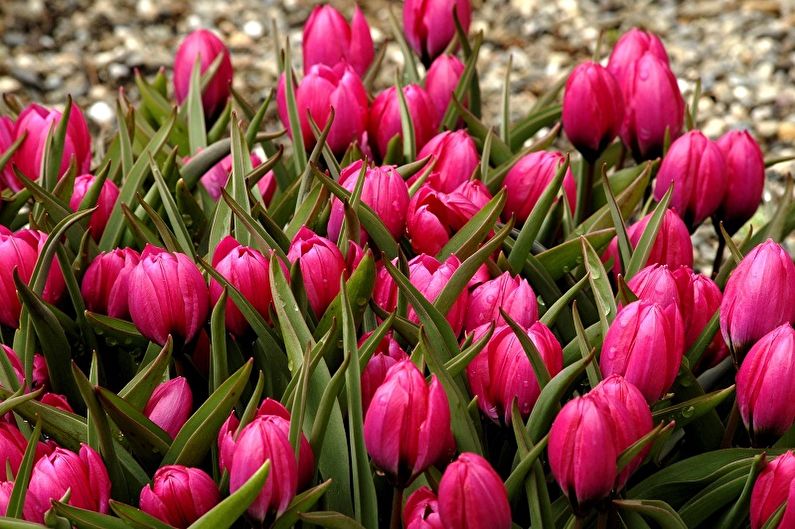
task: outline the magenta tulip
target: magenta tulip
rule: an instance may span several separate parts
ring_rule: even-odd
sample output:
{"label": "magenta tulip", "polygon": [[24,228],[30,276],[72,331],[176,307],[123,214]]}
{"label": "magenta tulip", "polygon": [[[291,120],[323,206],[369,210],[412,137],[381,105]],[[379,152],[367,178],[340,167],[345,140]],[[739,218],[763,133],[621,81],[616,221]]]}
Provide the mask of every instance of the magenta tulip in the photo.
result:
{"label": "magenta tulip", "polygon": [[486,459],[474,453],[464,452],[452,463],[446,469],[439,483],[438,504],[439,513],[444,529],[508,529],[512,528],[511,511],[506,489],[501,478]]}
{"label": "magenta tulip", "polygon": [[679,284],[675,274],[667,265],[653,264],[639,270],[626,284],[639,300],[657,303],[662,308],[667,308],[672,305],[678,308],[680,305],[680,297]]}
{"label": "magenta tulip", "polygon": [[[272,298],[269,274],[269,260],[255,249],[242,245],[231,236],[227,236],[218,245],[213,255],[213,268],[239,291],[242,295],[263,317],[266,321],[270,321],[269,310],[272,305]],[[228,298],[226,302],[225,316],[226,328],[236,336],[242,336],[249,330],[250,325],[240,310],[232,299]],[[222,295],[223,287],[213,278],[209,285],[211,302],[214,306]]]}
{"label": "magenta tulip", "polygon": [[[5,153],[15,141],[15,123],[9,116],[0,116],[0,153]],[[1,190],[9,186],[9,182],[13,181],[15,177],[13,170],[10,163],[6,163],[5,167],[0,172],[0,190]]]}
{"label": "magenta tulip", "polygon": [[180,465],[166,465],[157,470],[151,484],[147,484],[140,492],[140,506],[143,511],[179,529],[185,529],[220,502],[220,494],[217,486],[211,477],[201,469],[195,468],[190,468]]}
{"label": "magenta tulip", "polygon": [[750,510],[750,529],[762,529],[768,521],[785,502],[787,502],[783,517],[776,527],[783,529],[790,529],[795,526],[795,494],[793,484],[795,480],[795,456],[791,450],[775,458],[767,464],[756,479],[751,495]]}
{"label": "magenta tulip", "polygon": [[[521,158],[507,173],[503,185],[507,190],[507,198],[502,217],[507,221],[513,214],[519,222],[524,222],[532,211],[540,197],[554,178],[559,168],[564,162],[564,157],[560,152],[542,151],[536,151],[528,154]],[[571,211],[575,210],[576,194],[576,187],[573,175],[568,168],[562,186]]]}
{"label": "magenta tulip", "polygon": [[82,444],[78,454],[63,448],[57,448],[51,453],[39,459],[33,467],[23,509],[24,518],[29,521],[43,523],[46,510],[50,509],[52,500],[60,500],[69,489],[71,492],[69,504],[75,507],[102,513],[108,513],[111,484],[106,468],[99,454],[87,445]]}
{"label": "magenta tulip", "polygon": [[[49,375],[47,365],[43,356],[39,354],[34,354],[33,363],[32,380],[31,389],[37,389],[41,387],[45,387],[49,385]],[[22,386],[25,382],[24,368],[20,359],[16,352],[7,345],[3,344],[0,347],[5,354],[16,376],[18,383]]]}
{"label": "magenta tulip", "polygon": [[[45,285],[41,295],[44,300],[53,304],[58,302],[63,294],[66,287],[64,277],[59,263],[57,258],[53,257]],[[40,257],[49,236],[46,232],[33,229],[22,229],[14,233],[14,236],[25,241],[37,250],[37,259]],[[23,279],[27,282],[29,279]]]}
{"label": "magenta tulip", "polygon": [[726,177],[727,182],[725,195],[717,213],[717,218],[723,221],[730,234],[734,233],[747,221],[754,215],[762,199],[765,179],[765,163],[762,151],[757,143],[748,131],[731,130],[724,135],[715,142],[723,155],[725,161]]}
{"label": "magenta tulip", "polygon": [[730,276],[726,285],[720,309],[720,324],[722,335],[729,346],[740,358],[748,347],[772,330],[782,324],[795,322],[795,266],[787,252],[770,238],[766,242],[752,249],[742,260]]}
{"label": "magenta tulip", "polygon": [[[370,207],[383,223],[394,239],[399,240],[405,228],[406,212],[409,202],[408,188],[406,183],[393,166],[367,168],[364,175],[364,181],[361,194],[361,200]],[[344,217],[344,209],[341,201],[335,198],[332,202],[331,211],[328,226],[328,235],[330,239],[337,240],[339,236]],[[363,161],[358,160],[341,171],[339,182],[345,189],[352,192],[357,184]],[[367,240],[366,233],[363,228],[360,237],[362,242]]]}
{"label": "magenta tulip", "polygon": [[[679,286],[679,306],[685,327],[685,347],[688,351],[695,343],[711,318],[720,307],[722,299],[722,294],[716,283],[708,277],[701,274],[697,274],[684,266],[672,272]],[[696,366],[690,366],[695,371],[705,370],[715,366],[728,356],[728,348],[720,332],[716,332]]]}
{"label": "magenta tulip", "polygon": [[451,438],[449,405],[445,392],[435,375],[431,376],[431,384],[426,383],[424,375],[409,359],[404,359],[390,368],[383,383],[374,394],[364,420],[365,445],[376,467],[386,473],[396,486],[405,487],[417,476],[444,456],[446,441]]}
{"label": "magenta tulip", "polygon": [[298,263],[309,304],[316,316],[320,317],[339,292],[340,286],[339,279],[345,273],[346,265],[345,260],[337,246],[327,239],[317,235],[304,225],[293,239],[287,256],[291,263]]}
{"label": "magenta tulip", "polygon": [[403,521],[405,529],[444,529],[439,515],[438,500],[433,491],[424,485],[418,489],[407,498],[403,513]]}
{"label": "magenta tulip", "polygon": [[[390,141],[396,136],[402,137],[402,125],[399,98],[394,85],[377,95],[370,109],[368,125],[368,135],[371,146],[375,148],[378,155],[382,158],[386,155]],[[402,88],[414,130],[416,150],[420,151],[436,133],[441,115],[425,89],[418,85],[410,84]]]}
{"label": "magenta tulip", "polygon": [[[366,90],[360,78],[350,66],[343,62],[331,67],[321,64],[313,65],[295,89],[296,105],[305,147],[309,149],[315,145],[315,138],[308,116],[309,114],[321,130],[325,127],[333,107],[335,114],[326,143],[332,151],[338,154],[343,154],[351,143],[361,139],[363,133],[367,130],[368,110],[368,99]],[[278,113],[282,123],[292,136],[287,106],[285,81],[283,75],[279,82],[277,95]]]}
{"label": "magenta tulip", "polygon": [[664,308],[655,303],[644,301],[637,301],[627,305],[621,309],[606,333],[600,356],[600,367],[603,375],[620,374],[629,382],[636,386],[650,403],[659,400],[674,382],[680,366],[684,352],[684,328],[678,308],[674,305]]}
{"label": "magenta tulip", "polygon": [[191,415],[193,402],[192,392],[185,378],[180,376],[162,383],[155,388],[143,411],[144,415],[161,428],[173,439]]}
{"label": "magenta tulip", "polygon": [[[88,227],[91,236],[98,242],[117,201],[120,192],[118,187],[113,181],[106,179],[103,183],[95,203],[87,205],[90,207],[96,206],[98,208],[91,214]],[[76,177],[74,184],[74,189],[69,204],[70,208],[77,212],[85,196],[89,191],[96,180],[95,176],[87,174]]]}
{"label": "magenta tulip", "polygon": [[538,305],[535,293],[527,280],[519,276],[512,276],[508,271],[496,278],[482,283],[471,292],[466,312],[465,325],[465,331],[471,331],[483,324],[493,322],[497,325],[506,324],[500,313],[500,308],[504,311],[522,327],[530,327],[538,318]]}
{"label": "magenta tulip", "polygon": [[[463,130],[457,131],[445,131],[431,138],[419,152],[418,160],[430,155],[435,160],[433,169],[425,181],[427,185],[440,192],[450,193],[469,180],[479,162],[479,155],[474,142],[467,132]],[[413,183],[421,176],[417,174],[409,179],[409,185]]]}
{"label": "magenta tulip", "polygon": [[88,310],[118,318],[129,319],[129,307],[128,302],[130,273],[140,261],[140,254],[131,248],[118,248],[107,252],[102,252],[91,262],[83,277],[81,288],[81,294]]}
{"label": "magenta tulip", "polygon": [[74,414],[75,413],[73,409],[69,403],[64,395],[48,392],[43,395],[40,400],[41,403],[54,408]]}
{"label": "magenta tulip", "polygon": [[[217,201],[221,196],[221,192],[226,186],[232,171],[232,154],[225,157],[213,166],[201,177],[200,181],[212,199]],[[268,203],[271,197],[266,195],[273,180],[272,173],[269,180],[267,174],[258,183],[258,187],[262,193],[264,201]],[[258,155],[251,153],[250,160],[253,168],[259,166],[262,162]]]}
{"label": "magenta tulip", "polygon": [[[9,468],[16,476],[29,441],[23,435],[16,426],[4,421],[0,421],[0,464],[4,468]],[[37,442],[34,461],[38,461],[42,457],[52,451],[51,447],[41,442]]]}
{"label": "magenta tulip", "polygon": [[437,57],[430,66],[427,72],[425,80],[425,86],[428,93],[436,108],[443,114],[450,104],[454,92],[457,86],[465,68],[464,64],[456,55],[442,54]]}
{"label": "magenta tulip", "polygon": [[359,7],[355,7],[353,18],[350,25],[338,10],[330,5],[324,4],[315,7],[312,11],[303,28],[303,60],[305,73],[309,71],[314,64],[321,64],[332,67],[341,62],[347,62],[359,76],[364,76],[374,57],[374,47],[368,23]]}
{"label": "magenta tulip", "polygon": [[562,121],[564,131],[569,140],[588,162],[593,163],[620,132],[624,114],[624,104],[621,89],[612,74],[598,63],[591,61],[587,61],[574,68],[566,83],[563,100]]}
{"label": "magenta tulip", "polygon": [[2,481],[0,484],[0,516],[6,516],[7,514],[8,505],[14,486],[14,481]]}
{"label": "magenta tulip", "polygon": [[190,342],[205,323],[209,303],[207,286],[201,273],[187,255],[176,252],[170,252],[147,244],[141,255],[140,261],[130,273],[128,300],[129,311],[133,322],[142,334],[149,339],[161,345],[165,343],[170,334]]}
{"label": "magenta tulip", "polygon": [[669,59],[663,43],[656,34],[636,28],[632,28],[621,36],[616,43],[610,55],[607,69],[614,75],[616,79],[623,80],[627,79],[627,72],[647,51],[667,65],[669,64]]}
{"label": "magenta tulip", "polygon": [[190,89],[192,72],[198,59],[201,74],[208,70],[218,56],[222,56],[217,71],[209,81],[202,93],[202,104],[206,115],[211,118],[217,116],[223,109],[229,97],[233,74],[233,70],[229,51],[224,42],[212,32],[206,29],[200,29],[192,32],[183,39],[176,53],[174,61],[174,86],[177,102],[181,104],[187,99]]}
{"label": "magenta tulip", "polygon": [[471,20],[471,0],[405,0],[403,8],[403,26],[406,39],[413,49],[423,60],[427,64],[442,52],[449,45],[456,33],[453,12],[455,11],[465,33],[468,31]]}
{"label": "magenta tulip", "polygon": [[719,147],[700,132],[695,130],[686,133],[671,144],[670,148],[663,161],[658,172],[654,192],[654,198],[660,201],[672,185],[673,192],[669,206],[682,217],[686,224],[693,229],[716,211],[721,203],[727,186],[725,162]]}
{"label": "magenta tulip", "polygon": [[[362,408],[365,415],[373,396],[378,388],[383,382],[389,369],[397,363],[407,357],[406,353],[389,333],[381,341],[378,345],[362,371],[361,376]],[[359,342],[360,348],[372,333],[366,333]]]}
{"label": "magenta tulip", "polygon": [[[62,117],[61,112],[32,103],[20,113],[15,123],[14,134],[15,140],[25,134],[25,138],[7,165],[7,170],[14,166],[31,180],[37,180],[40,175],[47,138],[52,129],[53,135]],[[65,135],[63,151],[58,172],[59,177],[64,176],[73,158],[79,174],[88,173],[91,161],[91,139],[86,121],[78,105],[73,105],[71,109]],[[14,191],[19,191],[24,186],[13,174],[8,180],[8,186]]]}

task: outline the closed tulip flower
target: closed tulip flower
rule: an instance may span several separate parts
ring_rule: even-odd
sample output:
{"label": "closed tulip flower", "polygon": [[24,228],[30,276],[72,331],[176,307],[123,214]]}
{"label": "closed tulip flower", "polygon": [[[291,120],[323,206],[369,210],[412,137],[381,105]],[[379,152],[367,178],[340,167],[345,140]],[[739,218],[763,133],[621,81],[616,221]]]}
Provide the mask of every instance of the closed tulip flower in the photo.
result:
{"label": "closed tulip flower", "polygon": [[788,323],[776,328],[756,342],[743,361],[737,374],[737,405],[746,427],[759,440],[775,439],[785,433],[795,422],[795,331]]}
{"label": "closed tulip flower", "polygon": [[404,359],[389,369],[382,385],[376,390],[364,419],[364,434],[366,447],[375,465],[389,476],[396,486],[404,487],[413,481],[415,477],[442,458],[446,451],[445,443],[453,436],[450,429],[450,411],[447,397],[443,388],[433,374],[429,385],[421,371],[408,359]]}
{"label": "closed tulip flower", "polygon": [[406,502],[403,512],[403,521],[405,529],[444,529],[438,512],[438,501],[436,496],[432,490],[427,487],[423,486],[410,495]]}
{"label": "closed tulip flower", "polygon": [[[0,421],[0,464],[4,468],[10,468],[12,472],[16,475],[28,444],[28,440],[23,435],[16,426],[7,422]],[[53,449],[41,442],[37,442],[35,456],[35,462]]]}
{"label": "closed tulip flower", "polygon": [[[478,405],[483,413],[496,423],[511,424],[512,406],[515,400],[524,419],[528,417],[540,394],[541,389],[527,354],[512,329],[506,325],[497,328],[486,346],[467,367],[467,377],[473,394],[478,397]],[[527,329],[526,333],[538,351],[550,375],[554,377],[561,370],[563,361],[561,345],[549,329],[539,321]]]}
{"label": "closed tulip flower", "polygon": [[670,205],[683,219],[687,225],[693,229],[716,211],[720,205],[726,189],[726,170],[723,155],[717,145],[698,131],[693,130],[687,133],[672,143],[660,167],[654,190],[654,197],[660,201],[672,184],[673,190]]}
{"label": "closed tulip flower", "polygon": [[[370,109],[368,135],[372,147],[374,147],[378,155],[382,158],[386,155],[390,141],[396,136],[402,137],[402,126],[399,97],[394,86],[381,92],[377,95]],[[418,85],[410,84],[402,88],[411,120],[414,128],[416,149],[420,152],[425,145],[436,133],[441,115],[425,89]]]}
{"label": "closed tulip flower", "polygon": [[464,197],[459,197],[459,203],[454,205],[450,199],[450,195],[435,191],[430,185],[423,185],[411,198],[408,207],[406,222],[406,231],[411,245],[415,252],[436,255],[449,241],[455,230],[464,224],[467,217],[461,206],[466,210],[476,209],[473,204]]}
{"label": "closed tulip flower", "polygon": [[442,54],[435,59],[429,68],[425,80],[425,87],[435,107],[443,114],[446,110],[451,102],[453,93],[456,88],[465,68],[464,64],[456,55]]}
{"label": "closed tulip flower", "polygon": [[[42,298],[49,303],[53,304],[58,302],[63,294],[66,287],[64,277],[59,263],[57,258],[53,257],[50,268],[42,294]],[[14,236],[25,241],[31,246],[35,248],[37,253],[37,259],[40,257],[49,236],[46,232],[33,229],[22,229],[14,233]],[[24,278],[20,275],[23,280],[27,282],[29,278]]]}
{"label": "closed tulip flower", "polygon": [[[409,202],[408,188],[406,183],[393,166],[366,168],[361,195],[362,202],[370,206],[396,241],[401,237],[405,227],[406,212]],[[341,201],[335,198],[332,203],[331,212],[328,225],[328,236],[335,241],[339,236],[344,217],[344,209]],[[356,186],[363,162],[358,160],[341,171],[339,183],[351,193]],[[362,229],[361,240],[366,242],[366,232]]]}
{"label": "closed tulip flower", "polygon": [[[521,222],[525,221],[543,193],[554,178],[559,168],[564,162],[564,157],[560,152],[538,151],[527,154],[522,158],[507,172],[503,185],[507,190],[507,197],[505,206],[503,210],[503,217],[506,221],[513,215]],[[575,181],[570,169],[567,169],[562,185],[566,199],[572,212],[574,211],[576,203],[576,188]]]}
{"label": "closed tulip flower", "polygon": [[512,527],[511,512],[506,490],[501,478],[486,459],[474,453],[465,452],[447,467],[439,483],[438,504],[440,518],[445,529],[508,529]]}
{"label": "closed tulip flower", "polygon": [[668,390],[676,378],[684,352],[684,331],[681,316],[675,306],[664,308],[653,302],[637,301],[627,305],[620,311],[608,330],[604,339],[600,357],[600,367],[603,375],[619,374],[639,389],[649,403],[655,402]]}
{"label": "closed tulip flower", "polygon": [[[269,275],[269,260],[257,250],[247,246],[242,245],[231,236],[227,236],[220,242],[213,255],[213,267],[233,286],[240,292],[265,319],[269,320],[269,310],[272,304],[272,298]],[[236,336],[244,335],[249,329],[250,325],[233,300],[229,298],[226,302],[225,316],[226,328]],[[215,306],[223,291],[223,287],[213,278],[210,282],[210,293],[211,303]]]}
{"label": "closed tulip flower", "polygon": [[647,51],[666,65],[670,64],[669,59],[663,43],[656,34],[636,28],[632,28],[621,36],[616,43],[610,55],[607,68],[617,79],[623,80],[627,78],[627,72],[635,62],[639,60]]}
{"label": "closed tulip flower", "polygon": [[[0,116],[0,152],[5,153],[15,141],[15,123],[9,116]],[[0,172],[0,190],[8,186],[9,182],[16,178],[10,163],[6,163],[5,167]]]}
{"label": "closed tulip flower", "polygon": [[471,19],[471,5],[470,0],[406,0],[403,9],[403,25],[406,39],[413,49],[423,60],[427,64],[442,52],[450,43],[455,35],[456,31],[453,14],[454,8],[465,34],[468,30]]}
{"label": "closed tulip flower", "polygon": [[[389,333],[381,341],[378,345],[362,371],[361,376],[362,407],[365,415],[368,409],[374,393],[383,382],[389,369],[400,361],[408,357],[406,353]],[[372,333],[368,333],[363,336],[359,342],[360,348]]]}
{"label": "closed tulip flower", "polygon": [[228,49],[221,39],[212,32],[206,29],[199,29],[190,33],[181,43],[176,53],[174,61],[174,86],[177,102],[181,104],[187,99],[190,89],[190,81],[193,69],[198,57],[201,74],[205,72],[213,63],[220,54],[222,57],[220,64],[214,76],[209,81],[202,93],[202,105],[207,116],[212,118],[218,115],[223,109],[230,94],[233,72],[230,54]]}
{"label": "closed tulip flower", "polygon": [[178,377],[157,385],[143,410],[144,415],[166,432],[171,438],[175,438],[179,431],[191,415],[193,400],[191,389],[184,377]]}
{"label": "closed tulip flower", "polygon": [[[685,326],[685,349],[689,350],[696,342],[709,321],[721,305],[722,294],[716,283],[708,277],[701,274],[696,274],[690,268],[683,267],[674,271],[673,274],[679,286],[680,310]],[[697,371],[708,369],[715,366],[728,356],[728,348],[720,332],[716,332],[714,337],[704,352],[699,363],[691,368]]]}
{"label": "closed tulip flower", "polygon": [[[335,114],[326,143],[333,152],[341,155],[353,141],[359,140],[367,129],[368,109],[368,97],[362,81],[353,69],[344,62],[331,67],[321,64],[313,65],[295,89],[296,105],[305,147],[309,150],[316,142],[307,114],[311,116],[321,130],[325,127],[333,107]],[[283,124],[290,134],[293,134],[289,120],[284,75],[279,82],[277,95],[278,113]]]}
{"label": "closed tulip flower", "polygon": [[[230,154],[213,166],[201,177],[200,181],[212,199],[217,201],[221,196],[221,192],[226,186],[232,171],[232,155]],[[272,196],[270,189],[273,181],[272,173],[268,172],[258,183],[258,187],[263,195],[263,199],[267,204]],[[259,166],[262,162],[258,155],[251,153],[250,160],[253,168]],[[267,177],[270,173],[270,178]]]}
{"label": "closed tulip flower", "polygon": [[642,269],[627,282],[627,286],[635,295],[640,300],[656,303],[663,308],[667,308],[672,305],[678,308],[680,305],[680,297],[679,284],[674,272],[666,265],[652,264]]}
{"label": "closed tulip flower", "polygon": [[780,324],[795,322],[795,266],[787,252],[771,238],[752,249],[742,260],[730,276],[725,288],[720,310],[720,324],[722,335],[729,346],[741,357],[748,347]]}
{"label": "closed tulip flower", "polygon": [[765,177],[765,164],[763,154],[758,144],[748,131],[732,130],[723,135],[716,143],[723,155],[725,161],[726,177],[727,182],[725,195],[717,213],[717,218],[723,221],[726,228],[730,234],[734,233],[747,221],[754,215],[762,199]]}
{"label": "closed tulip flower", "polygon": [[154,475],[153,482],[144,486],[140,493],[140,506],[143,511],[179,529],[185,529],[220,502],[220,494],[217,486],[211,477],[201,469],[187,467],[180,465],[168,465],[159,468]]}
{"label": "closed tulip flower", "polygon": [[56,408],[63,411],[74,414],[74,411],[65,396],[57,393],[48,392],[43,395],[40,400],[41,403],[51,407]]}
{"label": "closed tulip flower", "polygon": [[617,478],[616,458],[620,454],[615,424],[602,399],[590,394],[568,401],[556,416],[552,425],[547,449],[551,472],[563,492],[569,499],[576,513],[585,514],[594,503],[607,497],[612,491]]}
{"label": "closed tulip flower", "polygon": [[315,7],[312,11],[303,28],[303,39],[302,43],[304,68],[307,72],[314,64],[321,64],[332,67],[341,62],[345,62],[351,65],[357,75],[364,76],[374,57],[374,47],[368,23],[359,7],[355,7],[353,18],[350,25],[338,10],[330,5],[324,4]]}
{"label": "closed tulip flower", "polygon": [[4,481],[0,483],[0,516],[7,516],[7,510],[11,495],[13,491],[14,485],[14,481]]}
{"label": "closed tulip flower", "polygon": [[[39,354],[34,354],[32,377],[32,384],[28,385],[33,389],[49,385],[49,375],[46,362],[43,356]],[[5,354],[13,370],[20,385],[25,384],[24,368],[18,355],[13,349],[3,343],[0,347]]]}
{"label": "closed tulip flower", "polygon": [[298,232],[291,243],[287,256],[291,263],[298,263],[309,304],[316,316],[320,317],[339,292],[340,286],[339,279],[345,273],[346,265],[345,260],[336,245],[327,239],[317,235],[304,225]]}
{"label": "closed tulip flower", "polygon": [[795,480],[795,456],[791,450],[775,458],[766,465],[755,481],[751,496],[750,509],[750,529],[762,529],[768,521],[785,502],[787,502],[783,517],[776,526],[782,529],[791,529],[795,523],[795,489],[792,485]]}
{"label": "closed tulip flower", "polygon": [[169,335],[184,339],[185,342],[190,342],[205,322],[209,304],[207,286],[202,275],[196,266],[185,254],[167,251],[147,244],[141,255],[140,261],[130,273],[128,300],[129,311],[133,322],[144,336],[161,345],[165,343]]}
{"label": "closed tulip flower", "polygon": [[78,454],[63,448],[57,448],[51,453],[39,459],[33,467],[23,509],[24,518],[29,521],[43,523],[45,512],[50,509],[52,500],[60,500],[69,489],[71,492],[69,504],[75,507],[102,513],[108,513],[111,484],[106,468],[99,454],[87,445],[82,444]]}
{"label": "closed tulip flower", "polygon": [[619,86],[612,74],[598,63],[588,60],[574,68],[566,83],[563,100],[562,121],[564,131],[570,142],[592,164],[619,133],[623,121],[624,109],[623,97]]}
{"label": "closed tulip flower", "polygon": [[509,272],[505,272],[497,278],[482,283],[471,292],[466,312],[465,331],[471,331],[480,326],[493,321],[497,325],[506,324],[500,313],[500,308],[504,311],[522,327],[530,327],[538,318],[538,305],[535,293],[527,280],[518,276],[512,276]]}
{"label": "closed tulip flower", "polygon": [[129,318],[129,307],[128,303],[130,274],[140,260],[140,255],[132,248],[117,248],[108,252],[102,252],[92,261],[83,277],[81,288],[81,294],[88,310],[113,317],[125,319]]}
{"label": "closed tulip flower", "polygon": [[[120,192],[116,184],[112,181],[106,179],[103,184],[96,201],[94,204],[97,208],[91,215],[89,222],[88,228],[91,235],[95,240],[99,240],[116,203]],[[89,174],[85,174],[75,178],[74,189],[69,204],[70,208],[74,211],[78,210],[83,199],[89,191],[96,180],[95,176]]]}
{"label": "closed tulip flower", "polygon": [[[454,191],[461,185],[468,181],[479,163],[479,155],[474,142],[467,132],[463,130],[457,131],[445,131],[433,137],[419,152],[418,159],[431,155],[435,161],[433,169],[425,181],[427,185],[440,192],[449,193]],[[409,179],[409,185],[419,178],[418,174]]]}
{"label": "closed tulip flower", "polygon": [[[14,134],[15,140],[25,134],[25,138],[7,165],[7,169],[14,166],[31,180],[37,180],[40,176],[46,142],[51,129],[58,126],[62,117],[61,112],[32,103],[20,113],[15,123]],[[91,160],[91,139],[86,121],[78,105],[73,105],[71,109],[65,135],[63,152],[58,173],[59,177],[64,175],[68,169],[72,159],[74,159],[79,175],[89,171]],[[19,191],[24,186],[16,177],[12,174],[7,183],[13,191]]]}

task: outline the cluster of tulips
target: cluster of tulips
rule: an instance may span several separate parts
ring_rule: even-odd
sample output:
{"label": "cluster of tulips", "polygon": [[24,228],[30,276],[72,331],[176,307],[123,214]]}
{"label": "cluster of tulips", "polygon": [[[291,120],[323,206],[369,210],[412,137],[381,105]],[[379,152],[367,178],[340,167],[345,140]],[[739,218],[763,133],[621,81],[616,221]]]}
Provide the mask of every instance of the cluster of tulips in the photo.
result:
{"label": "cluster of tulips", "polygon": [[[0,460],[6,471],[0,486],[0,528],[163,528],[291,527],[444,529],[579,528],[795,528],[795,388],[795,264],[781,243],[795,228],[793,187],[759,216],[767,162],[750,132],[734,130],[713,141],[697,130],[698,94],[686,105],[661,39],[641,29],[630,29],[617,40],[604,67],[599,57],[576,66],[516,122],[512,122],[508,87],[498,128],[481,119],[477,66],[483,33],[469,36],[470,0],[405,0],[402,24],[389,12],[394,38],[404,55],[392,86],[382,86],[385,50],[376,51],[367,20],[357,7],[350,24],[332,5],[316,6],[303,28],[303,78],[294,72],[289,41],[278,52],[279,86],[257,107],[234,88],[232,59],[221,39],[208,29],[188,34],[176,51],[171,85],[164,70],[151,79],[136,75],[137,105],[119,92],[116,133],[100,142],[92,139],[80,108],[67,100],[62,112],[5,95],[6,114],[0,117]],[[691,235],[704,221],[712,222],[719,242],[714,254],[695,259]],[[712,258],[712,271],[693,268]],[[267,113],[275,97],[278,119]]]}

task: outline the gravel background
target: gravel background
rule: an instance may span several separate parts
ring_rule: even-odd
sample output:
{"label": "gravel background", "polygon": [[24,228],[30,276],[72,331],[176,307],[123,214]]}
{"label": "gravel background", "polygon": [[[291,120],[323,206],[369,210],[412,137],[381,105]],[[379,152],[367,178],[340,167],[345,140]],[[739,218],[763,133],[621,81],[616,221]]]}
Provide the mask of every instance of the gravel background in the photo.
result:
{"label": "gravel background", "polygon": [[[605,53],[623,30],[639,24],[662,35],[686,99],[691,94],[695,81],[701,77],[703,96],[699,103],[698,124],[713,139],[732,127],[748,127],[762,144],[767,157],[795,155],[795,0],[692,0],[688,2],[615,0],[475,0],[475,14],[471,30],[487,32],[479,63],[486,121],[498,125],[497,113],[508,56],[513,58],[511,84],[513,116],[518,119],[541,93],[564,74],[571,65],[592,55],[600,31],[604,31]],[[196,27],[210,27],[220,32],[232,50],[236,86],[252,102],[260,102],[275,84],[274,23],[282,36],[288,32],[294,49],[300,49],[301,26],[314,3],[306,0],[94,0],[0,0],[0,93],[11,92],[21,97],[59,106],[70,93],[85,110],[94,131],[112,126],[115,91],[121,86],[136,98],[133,76],[136,68],[149,77],[162,67],[170,68],[179,39]],[[391,7],[399,17],[400,1],[360,0],[370,23],[377,46],[388,45],[382,76],[387,85],[403,60],[389,32],[387,9]],[[789,161],[771,168],[766,200],[781,188],[782,175],[791,170]],[[355,4],[349,0],[331,2],[349,16]]]}

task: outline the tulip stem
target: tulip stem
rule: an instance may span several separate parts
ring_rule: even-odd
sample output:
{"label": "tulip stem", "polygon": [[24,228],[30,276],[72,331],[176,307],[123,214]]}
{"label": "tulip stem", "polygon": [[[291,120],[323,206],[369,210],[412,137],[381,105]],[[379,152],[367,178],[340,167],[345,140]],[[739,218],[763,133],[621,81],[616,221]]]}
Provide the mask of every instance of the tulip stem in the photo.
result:
{"label": "tulip stem", "polygon": [[712,267],[712,272],[711,276],[713,280],[717,277],[723,262],[723,256],[726,244],[726,242],[719,228],[716,225],[715,229],[717,236],[718,240],[718,244],[715,256]]}
{"label": "tulip stem", "polygon": [[739,421],[740,416],[738,407],[735,399],[727,424],[721,446],[722,449],[731,447],[732,443]]}
{"label": "tulip stem", "polygon": [[583,158],[582,163],[578,177],[578,188],[575,212],[574,213],[574,222],[576,226],[581,220],[587,218],[588,214],[595,171],[595,164],[588,161]]}
{"label": "tulip stem", "polygon": [[391,517],[390,529],[401,529],[402,525],[401,519],[403,499],[403,487],[396,486],[394,490]]}

